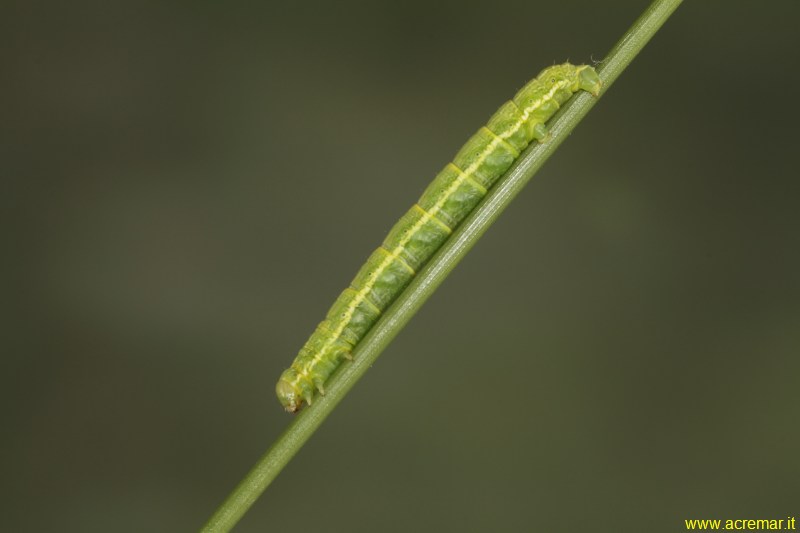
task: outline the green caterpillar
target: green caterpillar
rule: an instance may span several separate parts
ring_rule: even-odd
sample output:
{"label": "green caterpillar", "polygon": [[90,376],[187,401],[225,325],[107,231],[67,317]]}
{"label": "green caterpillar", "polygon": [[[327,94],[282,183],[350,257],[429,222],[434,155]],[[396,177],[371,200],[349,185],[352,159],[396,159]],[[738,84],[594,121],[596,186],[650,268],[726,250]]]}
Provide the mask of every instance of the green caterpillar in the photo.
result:
{"label": "green caterpillar", "polygon": [[304,403],[311,405],[315,389],[324,395],[324,384],[342,361],[351,359],[351,352],[383,312],[464,219],[533,140],[543,142],[549,133],[544,123],[578,90],[585,90],[597,97],[602,83],[595,70],[590,66],[565,63],[546,68],[500,108],[478,132],[470,138],[453,159],[436,177],[417,202],[390,231],[383,243],[367,260],[347,289],[343,291],[299,353],[289,369],[283,372],[276,386],[279,401],[288,412],[297,412]]}

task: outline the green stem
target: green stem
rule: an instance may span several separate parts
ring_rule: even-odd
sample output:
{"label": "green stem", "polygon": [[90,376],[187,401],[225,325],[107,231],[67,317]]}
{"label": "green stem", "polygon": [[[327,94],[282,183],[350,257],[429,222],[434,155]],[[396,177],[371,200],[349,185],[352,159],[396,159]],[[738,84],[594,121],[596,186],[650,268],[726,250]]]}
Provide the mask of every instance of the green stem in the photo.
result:
{"label": "green stem", "polygon": [[[231,529],[372,364],[387,346],[544,163],[550,157],[598,100],[582,91],[568,102],[548,124],[551,135],[548,142],[531,146],[510,170],[487,195],[485,199],[456,230],[423,270],[414,279],[355,349],[353,362],[343,365],[326,386],[326,393],[299,414],[216,511],[203,528],[203,532],[225,532]],[[679,5],[682,0],[655,0],[615,46],[597,70],[604,85],[601,94],[606,91]]]}

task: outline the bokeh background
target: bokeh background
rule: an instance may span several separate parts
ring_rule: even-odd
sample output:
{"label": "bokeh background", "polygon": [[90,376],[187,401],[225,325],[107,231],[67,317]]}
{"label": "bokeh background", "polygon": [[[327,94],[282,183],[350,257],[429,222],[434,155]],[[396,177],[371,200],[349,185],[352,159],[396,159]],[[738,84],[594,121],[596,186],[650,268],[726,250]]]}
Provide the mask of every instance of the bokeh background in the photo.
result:
{"label": "bokeh background", "polygon": [[[600,60],[649,2],[537,1],[520,2],[21,2],[3,7],[2,142],[5,292],[3,348],[3,531],[133,532],[197,530],[290,420],[274,399],[273,383],[368,254],[464,141],[504,101],[546,64]],[[800,518],[800,223],[797,161],[800,3],[789,1],[706,1],[685,3],[248,513],[236,531],[683,531],[684,518]]]}

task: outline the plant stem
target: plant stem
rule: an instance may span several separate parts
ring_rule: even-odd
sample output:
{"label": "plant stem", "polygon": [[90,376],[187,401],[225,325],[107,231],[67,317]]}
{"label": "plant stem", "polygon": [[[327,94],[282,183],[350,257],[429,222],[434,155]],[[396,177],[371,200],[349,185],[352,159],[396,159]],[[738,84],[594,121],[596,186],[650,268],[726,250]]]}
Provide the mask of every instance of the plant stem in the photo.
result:
{"label": "plant stem", "polygon": [[[231,529],[372,364],[387,346],[544,163],[550,157],[598,100],[587,93],[580,92],[566,104],[548,124],[551,136],[546,143],[532,145],[487,195],[482,202],[454,232],[428,264],[414,279],[355,349],[352,362],[343,365],[326,386],[326,394],[318,398],[298,415],[217,510],[203,528],[203,532],[226,532]],[[655,0],[618,42],[597,70],[603,84],[601,95],[606,91],[679,5],[682,0]]]}

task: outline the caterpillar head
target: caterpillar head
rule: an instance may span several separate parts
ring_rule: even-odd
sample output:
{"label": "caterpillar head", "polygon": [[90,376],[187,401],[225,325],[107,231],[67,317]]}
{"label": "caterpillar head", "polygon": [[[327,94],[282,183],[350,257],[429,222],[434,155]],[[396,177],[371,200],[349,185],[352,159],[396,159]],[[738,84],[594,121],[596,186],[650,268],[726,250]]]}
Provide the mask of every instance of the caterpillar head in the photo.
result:
{"label": "caterpillar head", "polygon": [[310,404],[313,391],[305,390],[306,389],[304,380],[300,379],[296,371],[292,368],[288,368],[281,376],[276,386],[276,394],[281,404],[287,412],[295,413],[300,410],[304,401]]}

